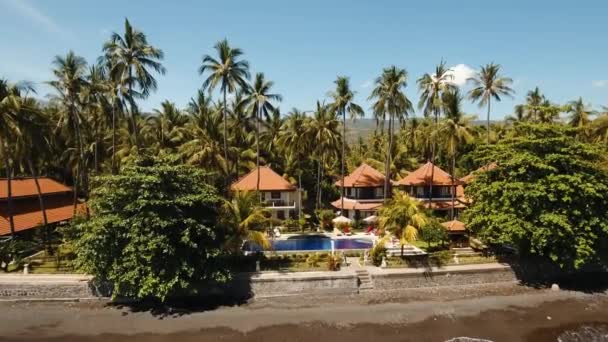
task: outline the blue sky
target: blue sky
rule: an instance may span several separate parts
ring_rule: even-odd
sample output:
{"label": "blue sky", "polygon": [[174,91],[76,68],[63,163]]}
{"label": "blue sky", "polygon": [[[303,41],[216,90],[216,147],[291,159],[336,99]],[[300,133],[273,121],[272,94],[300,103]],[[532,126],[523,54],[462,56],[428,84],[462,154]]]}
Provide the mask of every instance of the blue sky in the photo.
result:
{"label": "blue sky", "polygon": [[[308,110],[331,89],[336,75],[348,75],[357,94],[355,99],[366,108],[372,81],[384,67],[394,64],[406,68],[409,74],[408,96],[416,103],[418,98],[415,80],[426,72],[430,72],[443,57],[450,66],[457,66],[457,79],[462,80],[481,65],[492,61],[503,65],[503,73],[514,80],[515,97],[494,105],[492,117],[498,119],[510,113],[515,103],[522,100],[529,89],[538,86],[553,101],[562,103],[581,96],[595,107],[608,104],[608,51],[606,18],[608,14],[608,1],[448,1],[278,1],[162,1],[0,0],[0,75],[13,81],[28,80],[35,82],[42,96],[51,91],[42,83],[51,78],[51,59],[58,54],[64,54],[71,49],[91,62],[100,54],[102,44],[113,31],[122,32],[124,18],[128,17],[133,25],[146,33],[150,42],[164,50],[167,75],[158,77],[159,90],[141,105],[149,111],[166,98],[183,107],[203,82],[197,71],[203,54],[211,53],[215,42],[226,37],[230,43],[243,49],[254,73],[260,71],[275,82],[276,90],[285,97],[280,106],[285,112],[292,107]],[[467,112],[485,117],[485,112],[472,105],[466,105]]]}

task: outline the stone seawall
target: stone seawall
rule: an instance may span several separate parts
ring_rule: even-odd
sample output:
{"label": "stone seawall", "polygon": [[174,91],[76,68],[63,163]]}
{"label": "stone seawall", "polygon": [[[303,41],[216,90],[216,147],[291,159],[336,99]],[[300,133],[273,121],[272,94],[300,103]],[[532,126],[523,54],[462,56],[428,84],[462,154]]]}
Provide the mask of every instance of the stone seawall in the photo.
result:
{"label": "stone seawall", "polygon": [[[230,283],[220,288],[208,289],[204,293],[242,298],[318,294],[355,294],[359,292],[359,279],[354,270],[347,269],[337,272],[270,272],[238,274]],[[520,280],[517,270],[505,264],[476,265],[449,266],[439,269],[389,269],[367,268],[373,283],[373,291],[415,288],[482,284]],[[109,297],[111,287],[92,284],[91,277],[80,275],[0,275],[0,300],[27,299],[69,299]]]}
{"label": "stone seawall", "polygon": [[108,297],[110,294],[110,285],[101,286],[92,282],[91,277],[82,275],[2,275],[0,278],[0,299],[67,299],[90,298]]}
{"label": "stone seawall", "polygon": [[496,267],[487,267],[472,269],[459,269],[422,271],[414,272],[408,269],[398,270],[388,270],[382,273],[378,272],[372,275],[375,290],[384,290],[416,288],[444,286],[452,286],[482,284],[511,281],[517,281],[516,273],[508,266],[500,266]]}

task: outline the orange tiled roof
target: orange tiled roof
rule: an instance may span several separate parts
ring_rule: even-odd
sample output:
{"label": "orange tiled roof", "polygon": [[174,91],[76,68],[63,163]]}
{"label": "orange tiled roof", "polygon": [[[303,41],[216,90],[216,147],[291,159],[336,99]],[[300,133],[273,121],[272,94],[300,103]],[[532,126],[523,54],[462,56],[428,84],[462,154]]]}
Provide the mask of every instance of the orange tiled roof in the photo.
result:
{"label": "orange tiled roof", "polygon": [[[267,166],[262,166],[260,169],[260,191],[295,191],[297,188]],[[231,185],[231,191],[255,191],[257,187],[257,168],[254,168],[252,171],[242,177]]]}
{"label": "orange tiled roof", "polygon": [[[346,187],[376,187],[383,186],[385,181],[385,177],[383,174],[367,164],[363,163],[353,171],[349,175],[345,176],[344,183]],[[335,184],[336,186],[341,187],[342,185],[342,181],[340,178]]]}
{"label": "orange tiled roof", "polygon": [[495,162],[493,162],[483,166],[467,175],[461,178],[460,180],[466,184],[467,184],[474,180],[476,173],[483,172],[494,169],[498,166]]}
{"label": "orange tiled roof", "polygon": [[[379,209],[382,205],[382,198],[377,201],[366,201],[362,202],[352,199],[344,198],[344,210],[374,210]],[[337,209],[341,209],[341,198],[331,203],[331,205]]]}
{"label": "orange tiled roof", "polygon": [[[23,199],[14,201],[14,213],[13,217],[15,225],[15,231],[18,232],[38,227],[43,224],[43,215],[37,198],[32,198],[28,199]],[[72,195],[55,195],[44,198],[47,219],[48,223],[55,223],[69,220],[73,218],[73,200]],[[9,218],[6,205],[0,206],[0,235],[5,235],[10,234]],[[83,213],[85,204],[78,204],[77,213]]]}
{"label": "orange tiled roof", "polygon": [[[11,180],[12,194],[13,198],[33,196],[37,196],[38,193],[36,187],[35,182],[33,178],[18,178]],[[48,194],[66,192],[72,192],[71,188],[60,183],[52,179],[44,177],[38,178],[42,194]],[[8,182],[5,178],[0,180],[0,199],[8,199],[8,190],[7,188]]]}
{"label": "orange tiled roof", "polygon": [[456,220],[445,222],[441,225],[445,227],[447,231],[452,232],[465,232],[466,228],[463,222]]}
{"label": "orange tiled roof", "polygon": [[[397,182],[398,185],[404,185],[408,186],[417,185],[429,185],[431,182],[431,176],[433,168],[434,168],[432,185],[452,185],[453,181],[451,175],[440,168],[434,165],[430,162],[427,162],[426,164],[414,171],[409,173],[408,175]],[[454,179],[457,185],[461,182],[457,179]]]}

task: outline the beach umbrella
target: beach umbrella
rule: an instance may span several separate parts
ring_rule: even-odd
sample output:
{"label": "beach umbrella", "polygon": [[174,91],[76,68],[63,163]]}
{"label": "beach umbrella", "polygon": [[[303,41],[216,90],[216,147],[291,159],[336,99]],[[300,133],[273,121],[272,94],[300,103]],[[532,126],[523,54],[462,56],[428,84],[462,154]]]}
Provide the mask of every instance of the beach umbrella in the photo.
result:
{"label": "beach umbrella", "polygon": [[367,223],[374,223],[378,221],[378,217],[375,215],[371,215],[371,216],[364,218],[363,221]]}
{"label": "beach umbrella", "polygon": [[336,224],[349,224],[353,221],[352,220],[344,216],[340,215],[332,220],[333,223]]}

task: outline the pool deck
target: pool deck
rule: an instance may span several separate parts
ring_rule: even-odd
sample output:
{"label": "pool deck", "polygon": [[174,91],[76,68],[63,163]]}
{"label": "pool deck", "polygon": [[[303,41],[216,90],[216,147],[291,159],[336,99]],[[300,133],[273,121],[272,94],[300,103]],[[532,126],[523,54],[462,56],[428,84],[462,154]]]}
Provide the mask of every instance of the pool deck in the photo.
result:
{"label": "pool deck", "polygon": [[372,234],[368,234],[360,232],[354,233],[351,235],[338,235],[331,232],[321,232],[317,233],[310,233],[306,234],[300,233],[290,233],[280,234],[282,235],[274,240],[287,240],[287,239],[299,236],[325,236],[334,239],[346,239],[361,238],[365,238],[374,241],[378,240],[378,236]]}

